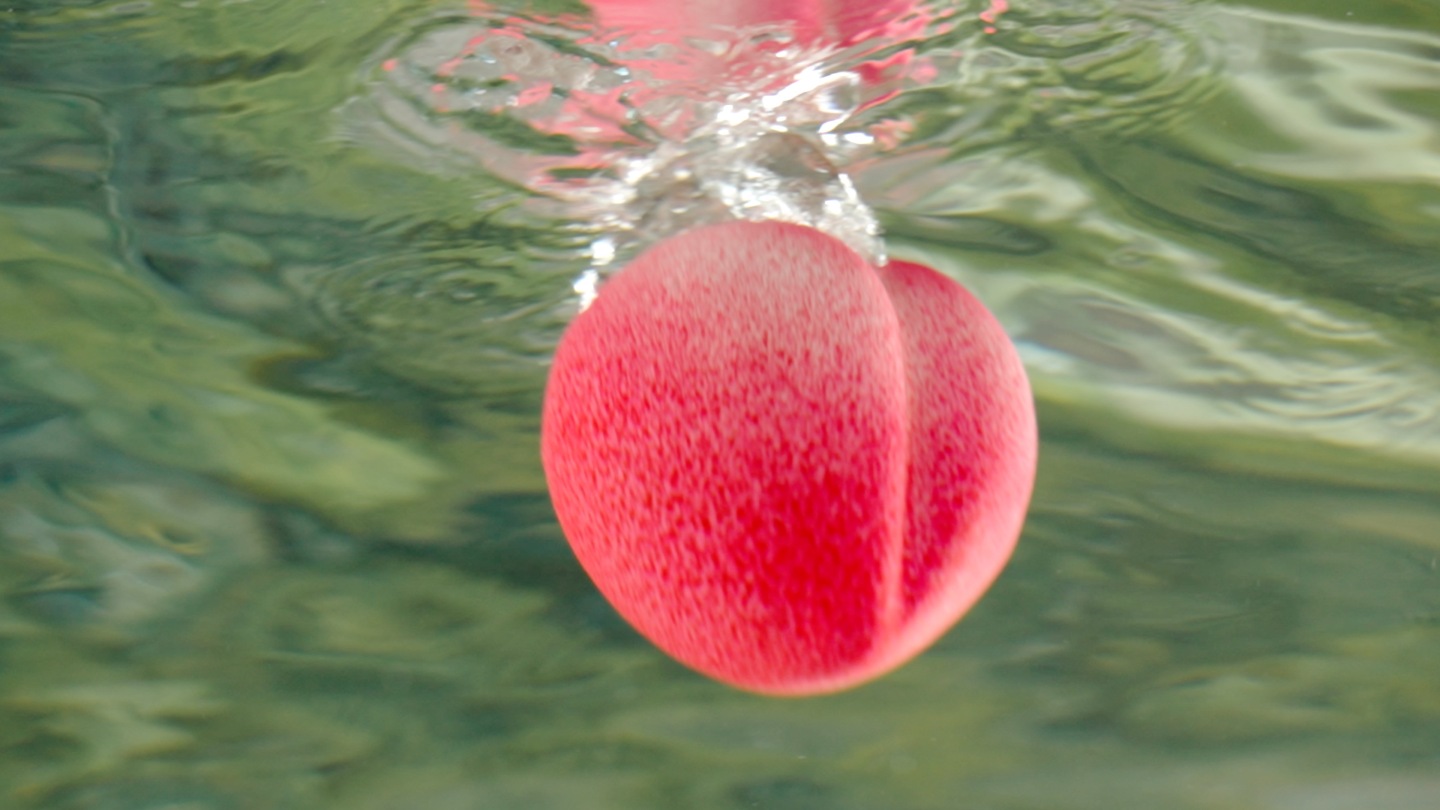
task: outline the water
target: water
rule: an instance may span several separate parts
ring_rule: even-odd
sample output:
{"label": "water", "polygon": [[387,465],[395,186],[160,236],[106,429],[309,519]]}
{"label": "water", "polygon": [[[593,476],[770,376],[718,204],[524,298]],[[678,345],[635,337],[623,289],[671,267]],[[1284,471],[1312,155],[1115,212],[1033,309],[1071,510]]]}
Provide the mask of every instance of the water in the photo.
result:
{"label": "water", "polygon": [[374,110],[400,93],[381,67],[422,33],[476,24],[464,7],[380,0],[359,4],[188,1],[21,3],[0,7],[0,667],[0,804],[19,809],[597,807],[997,809],[1163,807],[1185,810],[1430,810],[1440,803],[1440,227],[1440,13],[1425,3],[1016,2],[988,35],[979,4],[948,9],[957,25],[921,44],[935,78],[845,119],[850,130],[886,134],[887,120],[909,122],[898,143],[834,158],[883,226],[890,254],[927,261],[963,280],[994,309],[1019,344],[1037,392],[1043,440],[1036,498],[1017,557],[987,598],[931,652],[883,681],[837,697],[783,702],[741,694],[687,673],[632,634],[599,599],[569,555],[550,513],[535,449],[546,357],[580,301],[573,286],[591,264],[595,238],[521,187],[536,163],[516,161],[502,180],[470,151],[475,127],[440,138]]}

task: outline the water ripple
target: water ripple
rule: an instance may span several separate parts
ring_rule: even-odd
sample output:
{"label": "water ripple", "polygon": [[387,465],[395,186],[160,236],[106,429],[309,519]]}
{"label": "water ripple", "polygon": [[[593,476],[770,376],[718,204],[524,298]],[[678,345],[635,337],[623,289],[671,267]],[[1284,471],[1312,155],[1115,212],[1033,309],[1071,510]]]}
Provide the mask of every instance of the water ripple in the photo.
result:
{"label": "water ripple", "polygon": [[508,389],[529,390],[548,360],[561,332],[578,306],[569,284],[577,270],[572,246],[570,262],[560,249],[546,250],[520,240],[510,242],[487,240],[470,244],[443,242],[400,249],[346,265],[320,270],[307,282],[312,298],[329,325],[353,345],[365,346],[373,361],[394,375],[416,381],[434,390],[471,394],[481,390],[495,396]]}

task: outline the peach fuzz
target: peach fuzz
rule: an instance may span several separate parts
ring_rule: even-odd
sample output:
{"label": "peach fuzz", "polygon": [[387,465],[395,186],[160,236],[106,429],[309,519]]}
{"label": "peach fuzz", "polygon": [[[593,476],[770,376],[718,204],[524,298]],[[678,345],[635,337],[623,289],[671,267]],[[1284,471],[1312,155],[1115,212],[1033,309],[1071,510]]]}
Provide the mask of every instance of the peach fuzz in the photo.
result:
{"label": "peach fuzz", "polygon": [[865,682],[906,662],[937,639],[977,601],[1006,564],[1021,529],[1036,469],[1037,437],[1031,392],[1020,359],[995,318],[959,284],[922,265],[896,261],[876,269],[840,241],[808,227],[780,223],[733,222],[699,228],[660,242],[616,275],[571,326],[556,351],[543,414],[542,457],[558,519],[581,564],[614,607],[640,632],[684,664],[736,687],[767,694],[800,695],[837,691]]}

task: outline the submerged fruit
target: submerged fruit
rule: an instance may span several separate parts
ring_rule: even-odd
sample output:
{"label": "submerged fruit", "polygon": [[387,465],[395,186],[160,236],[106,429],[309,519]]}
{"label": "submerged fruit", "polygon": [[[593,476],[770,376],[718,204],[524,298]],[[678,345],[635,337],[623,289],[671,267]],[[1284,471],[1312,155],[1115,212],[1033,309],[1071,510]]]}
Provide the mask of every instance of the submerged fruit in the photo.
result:
{"label": "submerged fruit", "polygon": [[935,640],[974,603],[1003,568],[1020,531],[1034,476],[1037,436],[1029,385],[1013,347],[991,315],[958,284],[923,266],[896,261],[877,270],[839,241],[808,227],[778,223],[733,222],[696,229],[659,243],[618,274],[569,328],[557,352],[546,395],[541,453],[557,514],[577,557],[605,596],[639,631],[684,664],[741,688],[772,694],[809,694],[847,688],[898,666]]}

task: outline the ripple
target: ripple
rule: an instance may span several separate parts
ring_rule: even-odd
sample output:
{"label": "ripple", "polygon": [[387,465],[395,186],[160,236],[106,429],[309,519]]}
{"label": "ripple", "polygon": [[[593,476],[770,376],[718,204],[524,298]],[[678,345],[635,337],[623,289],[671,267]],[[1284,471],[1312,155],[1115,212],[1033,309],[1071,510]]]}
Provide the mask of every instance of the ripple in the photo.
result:
{"label": "ripple", "polygon": [[[926,41],[918,52],[933,64],[934,78],[914,87],[872,113],[906,120],[910,134],[898,151],[905,153],[937,147],[945,154],[967,152],[1001,143],[1022,133],[1068,134],[1076,128],[1102,128],[1110,134],[1163,130],[1184,120],[1186,111],[1217,91],[1221,84],[1224,66],[1218,44],[1204,34],[1205,15],[1191,4],[1149,1],[1132,3],[1027,3],[1014,6],[992,34],[965,25]],[[892,152],[876,165],[881,172]]]}
{"label": "ripple", "polygon": [[578,306],[569,281],[576,275],[575,247],[568,257],[562,248],[548,249],[515,237],[509,244],[493,241],[476,244],[439,243],[382,254],[347,265],[318,270],[310,281],[311,297],[322,316],[343,340],[370,353],[374,362],[392,374],[452,394],[473,394],[480,390],[499,397],[507,390],[530,390],[546,365],[561,332]]}
{"label": "ripple", "polygon": [[856,111],[894,92],[872,44],[842,48],[808,44],[782,26],[707,30],[702,36],[656,40],[648,34],[600,32],[582,21],[477,15],[432,17],[382,48],[371,60],[372,86],[347,112],[351,137],[409,156],[437,170],[482,170],[534,192],[527,205],[539,216],[567,222],[598,237],[590,252],[599,272],[608,273],[645,246],[677,229],[723,219],[780,219],[819,227],[873,258],[882,256],[873,218],[839,165],[848,153],[875,143],[874,134],[844,126]]}
{"label": "ripple", "polygon": [[128,469],[128,479],[120,475],[65,479],[50,471],[38,472],[27,467],[13,480],[0,485],[0,534],[4,539],[0,547],[10,560],[3,594],[19,613],[45,627],[79,628],[122,639],[143,624],[191,603],[226,575],[265,560],[259,515],[229,495],[177,480],[143,477]]}

